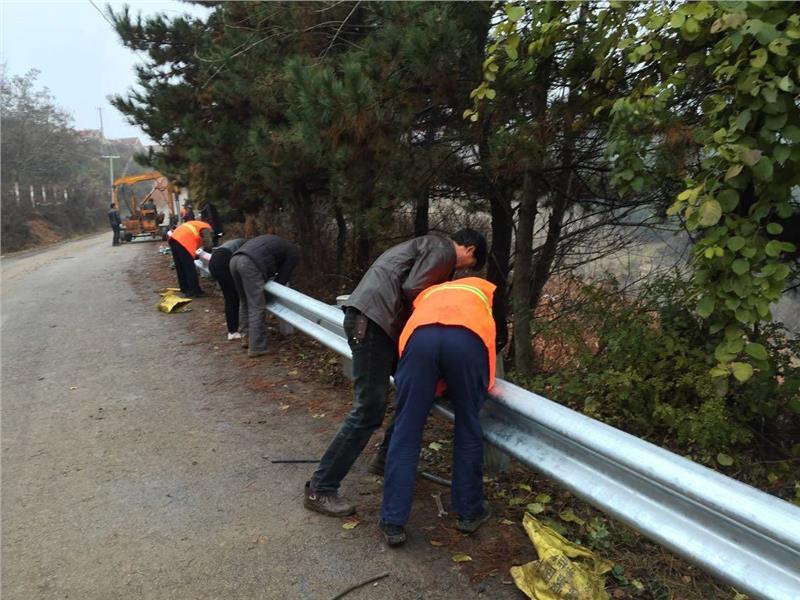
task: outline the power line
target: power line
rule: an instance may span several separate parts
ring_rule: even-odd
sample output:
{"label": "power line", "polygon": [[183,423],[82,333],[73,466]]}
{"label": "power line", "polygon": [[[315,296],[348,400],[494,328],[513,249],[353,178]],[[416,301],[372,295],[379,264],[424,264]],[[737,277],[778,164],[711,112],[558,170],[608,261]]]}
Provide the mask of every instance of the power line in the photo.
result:
{"label": "power line", "polygon": [[115,27],[113,22],[109,20],[109,19],[105,13],[97,6],[93,0],[88,0],[93,7],[99,12],[106,22],[114,28]]}
{"label": "power line", "polygon": [[[116,29],[115,25],[101,9],[95,4],[94,0],[88,0],[89,2],[112,28],[112,29]],[[144,65],[146,65],[145,61],[139,55],[139,51],[133,50],[134,54],[139,61]]]}

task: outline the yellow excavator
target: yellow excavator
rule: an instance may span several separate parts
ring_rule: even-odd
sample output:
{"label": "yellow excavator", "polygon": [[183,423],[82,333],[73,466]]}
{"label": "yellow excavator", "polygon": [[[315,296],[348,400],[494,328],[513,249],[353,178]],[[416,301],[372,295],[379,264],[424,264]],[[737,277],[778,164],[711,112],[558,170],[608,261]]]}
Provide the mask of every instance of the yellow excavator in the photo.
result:
{"label": "yellow excavator", "polygon": [[[170,225],[174,220],[176,202],[180,189],[159,172],[154,171],[135,175],[118,178],[112,183],[113,199],[116,207],[119,211],[123,202],[130,214],[122,217],[122,236],[127,243],[137,238],[149,238],[153,240],[166,240]],[[152,189],[139,201],[134,192],[134,185],[149,181],[153,182]]]}

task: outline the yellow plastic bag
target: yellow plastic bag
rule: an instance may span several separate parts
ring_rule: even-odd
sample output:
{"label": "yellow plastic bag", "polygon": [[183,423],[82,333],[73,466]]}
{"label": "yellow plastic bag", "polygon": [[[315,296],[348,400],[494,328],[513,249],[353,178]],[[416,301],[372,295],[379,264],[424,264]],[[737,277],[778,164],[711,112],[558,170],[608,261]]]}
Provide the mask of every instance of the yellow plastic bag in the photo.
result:
{"label": "yellow plastic bag", "polygon": [[158,310],[167,313],[174,312],[176,308],[182,306],[191,302],[191,298],[184,298],[177,295],[173,292],[180,291],[176,288],[168,288],[163,292],[161,292],[161,299],[157,305]]}
{"label": "yellow plastic bag", "polygon": [[604,574],[611,570],[613,566],[611,562],[598,557],[588,549],[568,541],[556,532],[537,521],[530,513],[526,513],[523,520],[523,525],[539,556],[539,560],[511,568],[510,573],[517,587],[532,600],[607,600]]}

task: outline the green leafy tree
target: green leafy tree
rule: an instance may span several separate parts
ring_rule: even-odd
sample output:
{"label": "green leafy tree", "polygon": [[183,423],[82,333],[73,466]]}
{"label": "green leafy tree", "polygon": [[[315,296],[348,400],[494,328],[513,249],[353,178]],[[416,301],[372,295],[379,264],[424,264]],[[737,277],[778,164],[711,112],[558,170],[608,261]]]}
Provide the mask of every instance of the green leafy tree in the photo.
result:
{"label": "green leafy tree", "polygon": [[[710,334],[720,336],[714,352],[718,364],[711,372],[716,376],[732,375],[741,382],[753,376],[753,367],[768,372],[773,370],[766,352],[760,324],[771,319],[770,304],[780,299],[789,281],[797,274],[797,263],[789,260],[797,250],[784,228],[800,213],[800,202],[791,195],[799,182],[797,171],[800,158],[800,112],[794,98],[800,69],[797,41],[800,37],[800,13],[796,3],[704,2],[683,4],[669,13],[665,7],[654,8],[642,22],[647,32],[627,51],[629,60],[642,64],[642,79],[634,92],[615,107],[621,132],[629,131],[625,124],[646,119],[657,121],[664,112],[693,113],[698,161],[686,174],[684,188],[668,211],[683,218],[694,237],[694,263],[699,315],[707,320]],[[713,91],[691,108],[674,101],[700,82],[713,85]],[[635,157],[630,167],[637,168]]]}
{"label": "green leafy tree", "polygon": [[[707,322],[709,335],[717,336],[715,376],[731,375],[745,382],[756,368],[771,371],[758,324],[770,320],[770,304],[780,297],[797,270],[796,247],[787,228],[798,216],[798,200],[791,195],[797,184],[799,113],[794,97],[800,53],[794,51],[799,34],[800,16],[796,3],[709,2],[632,4],[613,2],[593,5],[588,12],[607,39],[589,52],[596,63],[588,78],[606,88],[606,93],[592,113],[595,128],[602,118],[611,118],[606,150],[614,186],[622,196],[662,183],[655,177],[658,148],[675,147],[678,139],[684,147],[673,153],[675,172],[684,182],[667,214],[680,216],[693,237],[697,311]],[[548,33],[559,29],[559,23],[545,20],[538,5],[521,2],[506,4],[484,71],[484,82],[472,92],[478,103],[496,98],[500,58],[507,62],[502,72],[535,68],[537,49],[548,46]],[[543,34],[530,42],[525,50],[535,56],[521,56],[522,43],[531,29]],[[563,4],[573,11],[586,11],[586,5]],[[465,118],[479,120],[478,104]]]}

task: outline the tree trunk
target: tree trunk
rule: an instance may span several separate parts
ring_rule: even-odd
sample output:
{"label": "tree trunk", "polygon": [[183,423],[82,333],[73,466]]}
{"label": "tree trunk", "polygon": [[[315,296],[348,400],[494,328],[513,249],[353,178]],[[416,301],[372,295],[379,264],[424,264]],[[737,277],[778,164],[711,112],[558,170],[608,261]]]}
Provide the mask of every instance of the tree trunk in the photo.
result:
{"label": "tree trunk", "polygon": [[519,207],[515,251],[514,282],[512,296],[514,356],[514,369],[521,377],[530,377],[535,373],[531,336],[531,311],[529,295],[529,283],[532,271],[532,254],[533,232],[537,211],[538,192],[534,188],[532,172],[526,171],[524,175],[523,188]]}
{"label": "tree trunk", "polygon": [[301,264],[310,266],[316,263],[315,258],[317,242],[315,234],[313,204],[313,199],[304,182],[300,181],[295,183],[294,188],[294,197],[293,208],[295,224],[301,257]]}
{"label": "tree trunk", "polygon": [[341,207],[338,202],[334,202],[334,213],[337,226],[336,251],[336,273],[342,273],[344,270],[344,261],[347,239],[347,225],[342,208]]}
{"label": "tree trunk", "polygon": [[563,220],[570,202],[573,187],[574,175],[570,173],[566,189],[561,191],[557,194],[548,223],[548,229],[546,241],[539,250],[538,258],[531,279],[529,308],[534,311],[538,305],[545,285],[549,279],[561,237],[563,226]]}
{"label": "tree trunk", "polygon": [[[426,183],[417,192],[415,204],[414,227],[414,237],[425,235],[429,232],[429,214],[430,192],[430,186],[426,176]],[[425,154],[429,151],[435,137],[435,130],[433,126],[429,126],[425,134],[425,138],[421,146]]]}
{"label": "tree trunk", "polygon": [[428,186],[426,186],[418,192],[415,204],[414,231],[414,236],[417,237],[425,235],[429,232],[429,198],[430,190]]}

